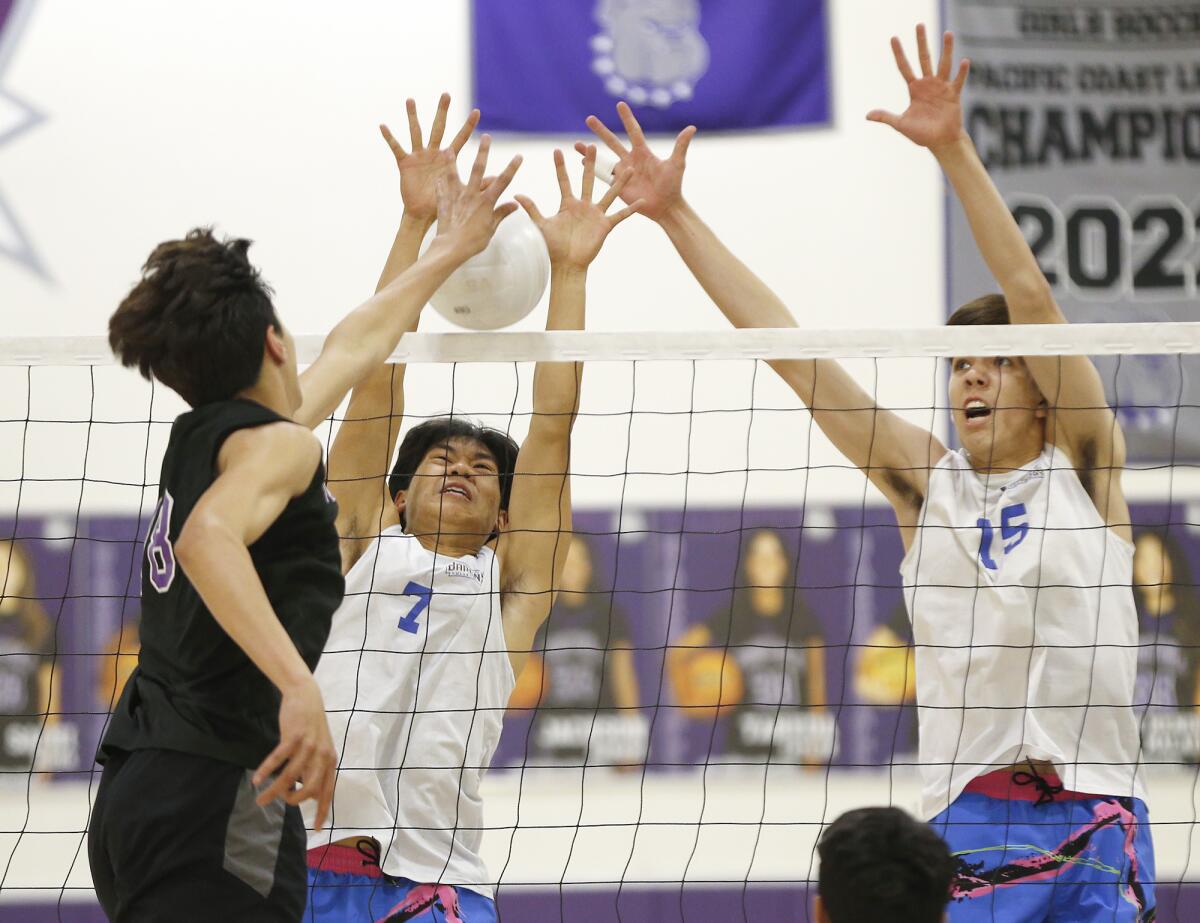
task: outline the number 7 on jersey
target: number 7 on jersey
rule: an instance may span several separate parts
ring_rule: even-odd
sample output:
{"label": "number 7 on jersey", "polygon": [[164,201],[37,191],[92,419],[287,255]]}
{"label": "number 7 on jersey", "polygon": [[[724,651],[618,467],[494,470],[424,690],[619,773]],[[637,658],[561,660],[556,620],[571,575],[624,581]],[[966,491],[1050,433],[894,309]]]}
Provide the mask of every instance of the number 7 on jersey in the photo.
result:
{"label": "number 7 on jersey", "polygon": [[404,587],[402,595],[416,597],[416,601],[408,611],[399,621],[397,627],[406,632],[416,634],[419,630],[419,617],[429,606],[432,594],[432,589],[411,581]]}

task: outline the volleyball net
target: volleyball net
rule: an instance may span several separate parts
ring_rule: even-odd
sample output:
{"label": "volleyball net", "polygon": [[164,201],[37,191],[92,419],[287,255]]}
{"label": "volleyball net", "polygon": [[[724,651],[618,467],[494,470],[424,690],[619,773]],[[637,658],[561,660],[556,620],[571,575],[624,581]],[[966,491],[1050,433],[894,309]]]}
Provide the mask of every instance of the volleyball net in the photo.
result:
{"label": "volleyball net", "polygon": [[[528,333],[411,335],[392,359],[408,364],[404,429],[436,416],[466,417],[523,439],[530,425],[533,362],[574,361],[587,365],[570,455],[575,538],[553,611],[515,688],[485,787],[484,855],[504,912],[518,919],[745,919],[797,911],[816,878],[815,842],[824,826],[851,807],[885,803],[920,810],[916,649],[899,570],[905,552],[892,508],[831,442],[767,362],[788,359],[838,359],[876,402],[956,447],[946,394],[950,357],[1089,355],[1098,367],[1129,447],[1122,480],[1132,525],[1136,666],[1133,707],[1157,850],[1161,919],[1200,917],[1197,792],[1200,787],[1200,404],[1200,324],[1115,324],[1034,327],[664,333]],[[97,920],[86,862],[86,821],[99,776],[92,758],[112,705],[137,660],[141,557],[171,421],[186,409],[175,395],[116,366],[99,339],[0,340],[0,910],[20,906],[26,920]],[[989,568],[1022,533],[1020,515],[992,522],[981,512],[974,541]],[[298,338],[302,364],[316,357],[319,340]],[[337,416],[317,432],[328,446],[340,422]],[[1020,643],[1033,650],[1061,643],[1034,636]],[[1081,630],[1082,647],[1112,647]],[[1029,689],[1029,674],[1012,676],[1014,689]],[[969,664],[972,644],[951,639]]]}

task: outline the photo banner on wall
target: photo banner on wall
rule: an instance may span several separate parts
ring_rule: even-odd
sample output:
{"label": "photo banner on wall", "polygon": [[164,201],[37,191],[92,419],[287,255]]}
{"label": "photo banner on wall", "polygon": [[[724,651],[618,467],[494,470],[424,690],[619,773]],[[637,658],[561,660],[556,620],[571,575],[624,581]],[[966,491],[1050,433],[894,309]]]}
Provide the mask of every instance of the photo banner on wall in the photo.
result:
{"label": "photo banner on wall", "polygon": [[737,130],[826,124],[830,117],[828,30],[824,0],[656,0],[475,0],[473,7],[473,67],[474,103],[481,111],[481,130],[541,133],[580,133],[589,113],[620,130],[613,106],[622,98],[634,108],[646,132],[677,132],[691,123],[708,130]]}
{"label": "photo banner on wall", "polygon": [[[1161,4],[1152,0],[1126,0],[1079,5],[1010,0],[985,4],[948,0],[947,25],[957,36],[957,52],[972,61],[964,108],[966,125],[984,162],[1031,245],[1061,307],[1072,322],[1200,321],[1200,182],[1200,3]],[[1096,361],[1124,428],[1132,461],[1146,463],[1200,458],[1200,361],[1196,358],[1120,356]],[[976,250],[962,209],[952,200],[947,231],[949,310],[998,287]]]}

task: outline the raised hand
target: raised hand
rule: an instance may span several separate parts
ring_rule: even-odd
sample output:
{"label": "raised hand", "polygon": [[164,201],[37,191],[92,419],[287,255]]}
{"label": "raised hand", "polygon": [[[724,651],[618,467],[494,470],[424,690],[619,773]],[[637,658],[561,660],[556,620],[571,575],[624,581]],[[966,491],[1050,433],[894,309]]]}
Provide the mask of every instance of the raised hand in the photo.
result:
{"label": "raised hand", "polygon": [[910,99],[909,107],[900,115],[882,110],[872,110],[866,119],[889,125],[918,145],[933,149],[959,140],[964,135],[961,96],[969,71],[969,61],[964,59],[960,62],[956,76],[951,80],[954,39],[951,33],[945,33],[938,71],[934,73],[924,24],[917,26],[917,42],[921,77],[915,76],[898,37],[892,37],[891,44],[898,68],[908,87]]}
{"label": "raised hand", "polygon": [[438,217],[437,178],[455,171],[456,158],[471,136],[479,120],[479,110],[473,110],[447,149],[440,147],[445,131],[450,100],[449,93],[442,93],[428,139],[424,142],[414,99],[409,98],[406,103],[408,116],[411,151],[406,151],[396,139],[386,125],[380,125],[380,131],[395,157],[400,176],[402,197],[405,213],[416,219],[431,222]]}
{"label": "raised hand", "polygon": [[626,190],[631,181],[630,171],[619,175],[599,202],[592,202],[595,180],[596,147],[588,144],[584,150],[584,164],[580,197],[574,197],[561,149],[553,152],[561,196],[559,212],[547,219],[530,198],[520,195],[515,197],[544,235],[552,264],[562,267],[584,269],[593,261],[611,230],[642,207],[643,202],[638,200],[611,215],[606,213],[619,196],[628,195]]}
{"label": "raised hand", "polygon": [[[640,202],[638,212],[658,222],[675,207],[683,202],[682,183],[688,146],[696,132],[695,126],[688,126],[677,136],[673,151],[666,160],[655,155],[647,143],[643,132],[627,103],[620,101],[617,106],[617,111],[628,136],[630,146],[626,148],[619,138],[595,116],[588,116],[587,125],[618,158],[619,162],[614,170],[614,180],[626,179],[620,197],[628,204]],[[574,148],[585,157],[588,146],[579,141]]]}
{"label": "raised hand", "polygon": [[516,210],[517,206],[513,201],[497,206],[498,199],[510,184],[523,159],[518,155],[514,157],[501,174],[493,179],[484,177],[491,141],[490,135],[483,135],[471,174],[466,184],[462,183],[453,169],[437,178],[437,235],[432,246],[449,247],[461,261],[485,249],[502,220]]}

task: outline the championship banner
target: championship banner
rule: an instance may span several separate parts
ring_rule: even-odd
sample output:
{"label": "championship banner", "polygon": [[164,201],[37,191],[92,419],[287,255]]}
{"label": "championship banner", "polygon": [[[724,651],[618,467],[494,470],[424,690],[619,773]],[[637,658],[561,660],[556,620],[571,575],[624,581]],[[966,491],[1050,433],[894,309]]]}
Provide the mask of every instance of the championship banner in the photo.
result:
{"label": "championship banner", "polygon": [[658,0],[475,0],[473,7],[473,102],[481,109],[481,130],[578,134],[590,113],[619,130],[613,107],[622,98],[633,106],[645,131],[675,133],[690,124],[714,131],[825,124],[830,118],[826,0]]}
{"label": "championship banner", "polygon": [[[1023,230],[1063,310],[1073,322],[1200,321],[1200,232],[1200,3],[1129,0],[1065,4],[1015,0],[949,0],[947,27],[956,33],[958,52],[973,63],[965,100],[965,123],[990,173]],[[1125,431],[1131,461],[1149,465],[1200,459],[1200,368],[1196,358],[1122,356],[1096,361]],[[962,208],[951,200],[947,232],[949,309],[998,288],[975,248]]]}

